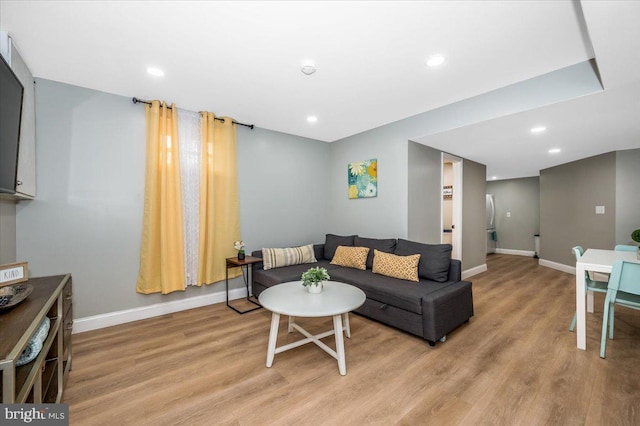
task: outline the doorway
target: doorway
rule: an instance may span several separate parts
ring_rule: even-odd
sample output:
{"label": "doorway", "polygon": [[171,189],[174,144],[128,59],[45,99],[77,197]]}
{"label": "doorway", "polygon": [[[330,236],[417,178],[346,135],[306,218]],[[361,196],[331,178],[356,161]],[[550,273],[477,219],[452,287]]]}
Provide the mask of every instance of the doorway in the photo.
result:
{"label": "doorway", "polygon": [[452,244],[452,258],[462,260],[462,180],[462,159],[446,153],[442,153],[442,168],[441,179],[443,190],[443,194],[441,203],[441,243]]}

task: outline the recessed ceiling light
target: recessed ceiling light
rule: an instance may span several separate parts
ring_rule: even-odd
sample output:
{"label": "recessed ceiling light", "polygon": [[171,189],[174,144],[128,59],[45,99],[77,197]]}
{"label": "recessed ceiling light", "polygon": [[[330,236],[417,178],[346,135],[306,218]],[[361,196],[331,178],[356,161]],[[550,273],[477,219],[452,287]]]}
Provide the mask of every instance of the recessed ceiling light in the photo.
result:
{"label": "recessed ceiling light", "polygon": [[164,71],[158,68],[154,67],[148,67],[147,69],[147,73],[154,76],[164,76]]}
{"label": "recessed ceiling light", "polygon": [[440,55],[434,55],[427,60],[426,64],[430,67],[436,67],[443,64],[445,60],[444,56]]}
{"label": "recessed ceiling light", "polygon": [[310,123],[314,123],[318,121],[318,118],[315,116],[309,116],[308,115],[307,120]]}
{"label": "recessed ceiling light", "polygon": [[553,149],[549,149],[548,152],[552,154],[560,153],[561,151],[561,149],[559,148],[551,148]]}
{"label": "recessed ceiling light", "polygon": [[544,126],[537,126],[530,129],[531,133],[540,133],[546,131],[546,127]]}
{"label": "recessed ceiling light", "polygon": [[497,180],[497,176],[494,176],[490,179],[494,180]]}

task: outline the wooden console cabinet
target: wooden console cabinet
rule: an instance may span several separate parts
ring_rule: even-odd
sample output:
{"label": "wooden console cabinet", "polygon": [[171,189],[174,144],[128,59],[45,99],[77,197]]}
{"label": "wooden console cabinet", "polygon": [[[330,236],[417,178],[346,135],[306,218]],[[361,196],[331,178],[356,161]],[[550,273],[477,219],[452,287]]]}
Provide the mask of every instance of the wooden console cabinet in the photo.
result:
{"label": "wooden console cabinet", "polygon": [[[73,323],[72,308],[72,282],[71,275],[61,275],[48,277],[32,278],[27,281],[33,286],[33,291],[27,299],[12,309],[0,312],[0,402],[5,403],[60,403],[63,391],[71,366],[72,355],[71,336]],[[33,362],[17,367],[15,363],[45,316],[50,319],[50,329],[41,351]]]}

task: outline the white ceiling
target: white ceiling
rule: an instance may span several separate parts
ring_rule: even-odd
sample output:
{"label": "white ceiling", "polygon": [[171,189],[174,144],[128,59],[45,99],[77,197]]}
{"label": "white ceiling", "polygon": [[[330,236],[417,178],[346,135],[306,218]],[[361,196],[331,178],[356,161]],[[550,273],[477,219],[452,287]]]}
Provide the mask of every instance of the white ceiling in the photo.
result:
{"label": "white ceiling", "polygon": [[[9,33],[35,76],[126,96],[165,100],[190,110],[207,110],[266,128],[329,142],[579,63],[595,56],[605,84],[605,92],[473,125],[468,128],[427,137],[419,141],[451,152],[488,165],[488,174],[502,178],[537,175],[539,169],[585,156],[618,149],[609,138],[597,140],[596,135],[618,133],[621,145],[640,140],[637,113],[640,88],[633,83],[640,78],[640,2],[588,1],[581,4],[568,1],[475,1],[235,2],[147,1],[0,1],[0,29]],[[533,118],[555,120],[545,136],[563,148],[562,156],[535,155],[524,137]],[[436,53],[447,57],[445,64],[435,69],[426,68],[425,60]],[[299,71],[306,59],[315,62],[319,71],[309,77]],[[589,133],[582,130],[577,112],[589,111]],[[165,77],[150,77],[145,70],[152,65],[164,69]],[[509,155],[488,157],[483,145],[495,152]],[[307,115],[317,115],[318,123],[307,124]],[[514,147],[525,144],[527,151]]]}

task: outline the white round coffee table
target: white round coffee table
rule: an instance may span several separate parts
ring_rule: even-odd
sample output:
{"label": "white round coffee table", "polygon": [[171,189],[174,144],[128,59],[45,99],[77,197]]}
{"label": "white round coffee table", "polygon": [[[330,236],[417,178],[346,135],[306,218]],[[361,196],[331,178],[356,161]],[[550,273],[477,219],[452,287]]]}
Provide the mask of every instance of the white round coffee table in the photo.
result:
{"label": "white round coffee table", "polygon": [[[272,312],[272,318],[268,346],[266,366],[271,367],[276,354],[312,342],[328,353],[337,360],[340,374],[346,376],[346,366],[343,335],[343,329],[349,339],[351,337],[348,313],[364,304],[366,297],[363,291],[354,286],[343,283],[332,281],[325,282],[323,291],[318,294],[311,294],[302,286],[301,281],[295,281],[275,285],[263,291],[259,297],[259,301],[263,307]],[[334,328],[323,333],[312,335],[294,322],[296,317],[324,317],[332,315]],[[280,315],[289,315],[288,333],[291,333],[294,329],[304,335],[304,339],[275,348],[276,346]],[[319,339],[335,334],[336,350],[334,351]]]}

